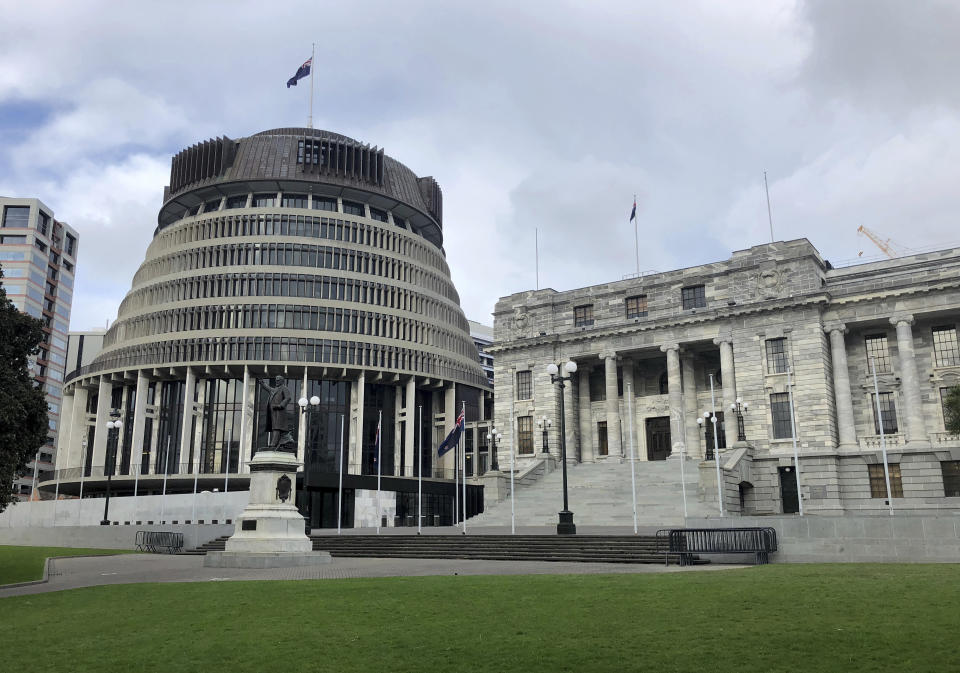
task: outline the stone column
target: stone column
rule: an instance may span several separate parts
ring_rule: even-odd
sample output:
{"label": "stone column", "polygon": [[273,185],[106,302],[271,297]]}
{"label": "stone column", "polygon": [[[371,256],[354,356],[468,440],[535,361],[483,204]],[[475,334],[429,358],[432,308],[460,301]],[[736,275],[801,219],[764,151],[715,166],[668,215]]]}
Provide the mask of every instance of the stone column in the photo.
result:
{"label": "stone column", "polygon": [[242,393],[240,450],[242,459],[238,472],[249,472],[249,464],[252,459],[255,439],[253,429],[254,425],[253,420],[255,411],[254,409],[256,397],[256,379],[250,376],[249,366],[244,366],[243,389]]}
{"label": "stone column", "polygon": [[134,400],[134,414],[132,434],[131,465],[131,470],[138,474],[141,469],[144,440],[144,432],[146,416],[146,400],[149,382],[142,370],[138,370],[136,388]]}
{"label": "stone column", "polygon": [[583,366],[578,369],[579,382],[578,391],[578,402],[580,437],[579,447],[580,453],[579,457],[581,462],[595,462],[591,407],[589,385],[590,366]]}
{"label": "stone column", "polygon": [[858,447],[852,401],[847,357],[844,336],[847,331],[843,323],[832,323],[823,327],[830,337],[831,348],[834,392],[835,396],[838,434],[838,448],[845,449],[854,449]]}
{"label": "stone column", "polygon": [[404,425],[405,459],[404,474],[410,476],[415,475],[414,468],[416,461],[416,456],[417,448],[415,438],[416,425],[417,421],[416,396],[416,378],[411,376],[406,385],[405,426]]}
{"label": "stone column", "polygon": [[[184,400],[183,407],[184,411],[182,419],[180,438],[180,463],[191,462],[191,448],[193,447],[192,436],[194,412],[194,398],[196,383],[196,378],[192,369],[187,366],[184,395]],[[176,467],[176,473],[183,473],[182,469]]]}
{"label": "stone column", "polygon": [[679,344],[673,343],[661,345],[661,351],[666,352],[668,384],[668,402],[670,410],[670,422],[671,445],[679,441],[685,441],[683,421],[684,414],[682,384],[679,351]]}
{"label": "stone column", "polygon": [[692,353],[681,358],[681,374],[683,385],[684,433],[687,454],[694,457],[702,458],[704,453],[702,443],[700,439],[700,429],[697,423],[699,412],[697,398],[694,361]]}
{"label": "stone column", "polygon": [[112,383],[108,375],[101,375],[99,382],[99,392],[95,427],[92,465],[93,469],[92,475],[96,476],[96,468],[103,468],[106,463],[106,450],[108,431],[105,424],[110,420],[110,410]]}
{"label": "stone column", "polygon": [[604,360],[605,377],[607,438],[609,456],[622,456],[621,433],[619,407],[619,400],[617,374],[617,355],[613,352],[608,352],[600,355]]}
{"label": "stone column", "polygon": [[77,384],[74,389],[74,399],[72,421],[70,427],[70,436],[69,453],[65,467],[83,467],[85,458],[83,447],[83,441],[86,437],[87,406],[89,394],[87,389]]}
{"label": "stone column", "polygon": [[732,335],[726,334],[714,339],[714,343],[720,347],[722,390],[722,403],[721,408],[725,413],[725,418],[730,415],[730,405],[734,404],[737,397]]}
{"label": "stone column", "polygon": [[[576,406],[576,398],[573,387],[573,375],[570,381],[565,382],[563,392],[566,454],[568,462],[579,462],[579,450],[577,446],[576,435],[576,426],[579,421]],[[555,449],[555,453],[558,459],[560,454],[558,445]],[[557,428],[557,437],[561,428]]]}
{"label": "stone column", "polygon": [[353,382],[351,394],[351,406],[350,433],[348,461],[348,466],[345,466],[345,473],[352,473],[351,468],[357,470],[358,475],[362,452],[362,436],[364,420],[365,371],[361,371],[356,381]]}
{"label": "stone column", "polygon": [[928,442],[928,437],[923,416],[922,402],[916,363],[911,325],[914,321],[913,315],[896,315],[889,320],[896,328],[898,352],[906,419],[907,439],[910,444]]}
{"label": "stone column", "polygon": [[398,476],[403,475],[403,466],[401,462],[401,453],[400,449],[401,443],[400,423],[401,413],[403,412],[405,417],[405,409],[401,410],[399,402],[401,399],[402,389],[399,384],[394,386],[395,392],[395,397],[394,412],[392,421],[394,425],[394,448],[393,475]]}

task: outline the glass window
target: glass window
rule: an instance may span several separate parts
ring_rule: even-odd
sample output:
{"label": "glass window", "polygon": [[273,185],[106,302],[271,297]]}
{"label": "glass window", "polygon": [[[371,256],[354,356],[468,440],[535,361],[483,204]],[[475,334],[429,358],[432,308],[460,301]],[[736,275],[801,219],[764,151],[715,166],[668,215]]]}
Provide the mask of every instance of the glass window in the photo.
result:
{"label": "glass window", "polygon": [[767,374],[786,373],[789,367],[789,364],[786,349],[786,337],[770,339],[766,339]]}
{"label": "glass window", "polygon": [[629,318],[647,317],[647,299],[646,295],[637,295],[639,296],[627,297],[625,301],[626,309],[626,317]]}
{"label": "glass window", "polygon": [[883,334],[877,335],[869,335],[865,337],[865,344],[868,361],[868,367],[872,357],[877,373],[887,373],[891,371],[891,363],[888,346],[887,336]]}
{"label": "glass window", "polygon": [[67,232],[66,236],[66,242],[65,253],[71,256],[75,256],[76,242],[76,238]]}
{"label": "glass window", "polygon": [[[203,209],[205,213],[215,212],[219,210],[221,202],[221,199],[217,198],[206,202],[205,201]],[[230,208],[243,207],[245,204],[246,198],[244,195],[243,199],[244,203],[240,205],[229,205],[229,201],[227,207]],[[231,197],[231,199],[235,199],[239,197]]]}
{"label": "glass window", "polygon": [[598,455],[604,456],[608,455],[608,438],[607,421],[599,421],[597,424],[598,446]]}
{"label": "glass window", "polygon": [[956,366],[960,365],[960,348],[958,348],[958,344],[956,328],[952,326],[946,326],[944,327],[937,327],[932,329],[935,360],[935,366],[940,367]]}
{"label": "glass window", "polygon": [[28,228],[29,224],[29,206],[6,206],[4,209],[2,224],[5,227]]}
{"label": "glass window", "polygon": [[288,194],[284,193],[282,199],[282,206],[289,208],[307,208],[307,195],[303,194]]}
{"label": "glass window", "polygon": [[[868,469],[871,494],[871,498],[886,498],[887,494],[885,473],[883,464],[868,464]],[[887,463],[890,481],[890,492],[892,497],[903,498],[903,493],[900,466],[898,463]]]}
{"label": "glass window", "polygon": [[941,406],[945,429],[950,420],[950,414],[947,403],[948,397],[955,388],[949,387],[942,387],[940,390]]}
{"label": "glass window", "polygon": [[518,438],[518,454],[531,454],[534,452],[533,437],[533,416],[522,416],[517,418]]}
{"label": "glass window", "polygon": [[595,368],[590,371],[588,380],[589,382],[589,393],[591,401],[604,401],[606,398],[605,371],[601,368]]}
{"label": "glass window", "polygon": [[317,196],[313,196],[312,201],[312,208],[315,209],[333,212],[337,212],[337,200],[334,198],[330,198]]}
{"label": "glass window", "polygon": [[944,493],[945,497],[960,497],[960,461],[942,461],[941,465],[944,487]]}
{"label": "glass window", "polygon": [[259,194],[254,194],[252,203],[252,207],[257,208],[263,208],[274,207],[276,204],[276,193],[261,193]]}
{"label": "glass window", "polygon": [[594,324],[593,309],[593,305],[582,305],[574,308],[574,323],[575,327],[590,326]]}
{"label": "glass window", "polygon": [[361,216],[365,216],[365,206],[359,203],[343,200],[342,203],[344,213],[354,215]]}
{"label": "glass window", "polygon": [[247,195],[238,195],[227,198],[225,208],[228,209],[245,208],[247,203]]}
{"label": "glass window", "polygon": [[773,438],[778,439],[792,438],[792,432],[789,393],[774,393],[770,395],[771,413],[771,418],[773,425]]}
{"label": "glass window", "polygon": [[516,375],[517,377],[517,400],[525,400],[532,399],[532,372],[528,370],[526,371],[518,371]]}
{"label": "glass window", "polygon": [[698,308],[706,307],[705,294],[705,285],[688,286],[681,289],[682,307],[684,310]]}
{"label": "glass window", "polygon": [[[893,392],[884,392],[879,394],[880,415],[882,416],[883,426],[883,432],[886,434],[898,433],[898,429],[895,402]],[[880,423],[878,417],[877,400],[876,395],[872,395],[873,407],[873,413],[875,424],[875,434],[880,434]]]}
{"label": "glass window", "polygon": [[2,235],[0,238],[0,244],[26,244],[27,240],[26,235]]}
{"label": "glass window", "polygon": [[46,236],[48,233],[50,220],[50,216],[40,211],[38,215],[37,229],[41,234]]}
{"label": "glass window", "polygon": [[372,207],[370,207],[370,217],[375,220],[386,223],[388,221],[386,212]]}

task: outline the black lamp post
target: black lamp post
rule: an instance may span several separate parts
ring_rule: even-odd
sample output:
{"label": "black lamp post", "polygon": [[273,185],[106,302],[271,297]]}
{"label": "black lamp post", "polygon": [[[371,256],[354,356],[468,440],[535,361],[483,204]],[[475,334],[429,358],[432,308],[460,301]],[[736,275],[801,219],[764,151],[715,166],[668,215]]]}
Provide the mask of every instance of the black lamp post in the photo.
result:
{"label": "black lamp post", "polygon": [[538,421],[538,425],[542,428],[542,451],[545,455],[549,453],[548,440],[548,428],[552,426],[552,421],[545,416],[544,416]]}
{"label": "black lamp post", "polygon": [[564,393],[565,382],[572,381],[572,374],[578,370],[575,362],[569,361],[563,365],[563,370],[569,375],[565,377],[560,374],[560,367],[552,363],[547,366],[547,371],[550,375],[552,383],[559,383],[560,413],[560,438],[563,492],[563,510],[558,514],[557,534],[562,535],[571,535],[576,533],[576,527],[573,520],[573,515],[568,506],[568,490],[566,456]]}
{"label": "black lamp post", "polygon": [[303,490],[306,503],[305,531],[308,536],[312,528],[312,495],[307,488],[309,480],[310,466],[313,461],[311,459],[312,450],[310,449],[309,422],[309,418],[313,415],[320,412],[320,398],[315,395],[309,398],[301,397],[298,401],[298,405],[302,416],[306,419],[308,423],[305,434],[306,438],[304,449],[304,469]]}
{"label": "black lamp post", "polygon": [[115,470],[116,456],[116,451],[119,433],[123,425],[120,419],[120,412],[116,410],[111,411],[111,419],[106,424],[108,434],[107,441],[107,459],[105,467],[105,471],[107,478],[107,485],[103,518],[100,525],[110,525],[109,516],[109,507],[111,494],[112,476]]}
{"label": "black lamp post", "polygon": [[491,471],[499,472],[499,468],[497,454],[497,442],[502,439],[502,434],[498,432],[495,428],[491,428],[490,432],[487,433],[486,437],[491,443]]}
{"label": "black lamp post", "polygon": [[748,409],[748,403],[742,401],[742,398],[738,397],[730,406],[730,410],[735,413],[737,420],[738,442],[746,442],[745,429],[743,415]]}

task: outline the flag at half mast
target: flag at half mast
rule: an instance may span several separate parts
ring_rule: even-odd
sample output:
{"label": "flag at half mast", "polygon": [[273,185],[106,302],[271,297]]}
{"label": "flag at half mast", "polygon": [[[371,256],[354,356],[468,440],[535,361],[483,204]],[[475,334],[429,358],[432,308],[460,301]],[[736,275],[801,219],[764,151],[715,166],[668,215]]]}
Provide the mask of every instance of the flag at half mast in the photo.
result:
{"label": "flag at half mast", "polygon": [[288,88],[292,86],[296,86],[299,80],[310,75],[312,64],[312,57],[300,66],[295,75],[288,80],[286,84]]}
{"label": "flag at half mast", "polygon": [[633,204],[632,210],[628,221],[629,222],[634,220],[636,216],[636,210],[637,206],[636,199],[635,197]]}
{"label": "flag at half mast", "polygon": [[465,421],[464,414],[464,409],[462,408],[460,413],[457,418],[455,427],[441,443],[438,448],[438,457],[442,457],[446,453],[457,445],[464,428]]}

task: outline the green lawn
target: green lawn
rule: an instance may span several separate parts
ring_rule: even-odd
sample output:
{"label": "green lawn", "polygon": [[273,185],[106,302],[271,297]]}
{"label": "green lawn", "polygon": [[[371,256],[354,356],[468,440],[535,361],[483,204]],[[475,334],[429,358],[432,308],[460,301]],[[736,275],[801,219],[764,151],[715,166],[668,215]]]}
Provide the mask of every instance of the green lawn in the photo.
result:
{"label": "green lawn", "polygon": [[0,585],[4,584],[30,581],[42,579],[44,561],[48,557],[80,555],[105,555],[130,552],[123,550],[91,549],[81,548],[5,546],[0,545]]}
{"label": "green lawn", "polygon": [[742,570],[651,575],[469,577],[465,576],[289,582],[214,582],[187,584],[122,585],[1,599],[0,649],[27,654],[17,657],[17,671],[406,671],[660,671],[796,671],[806,673],[825,671],[959,671],[957,629],[960,624],[960,565],[772,565]]}

